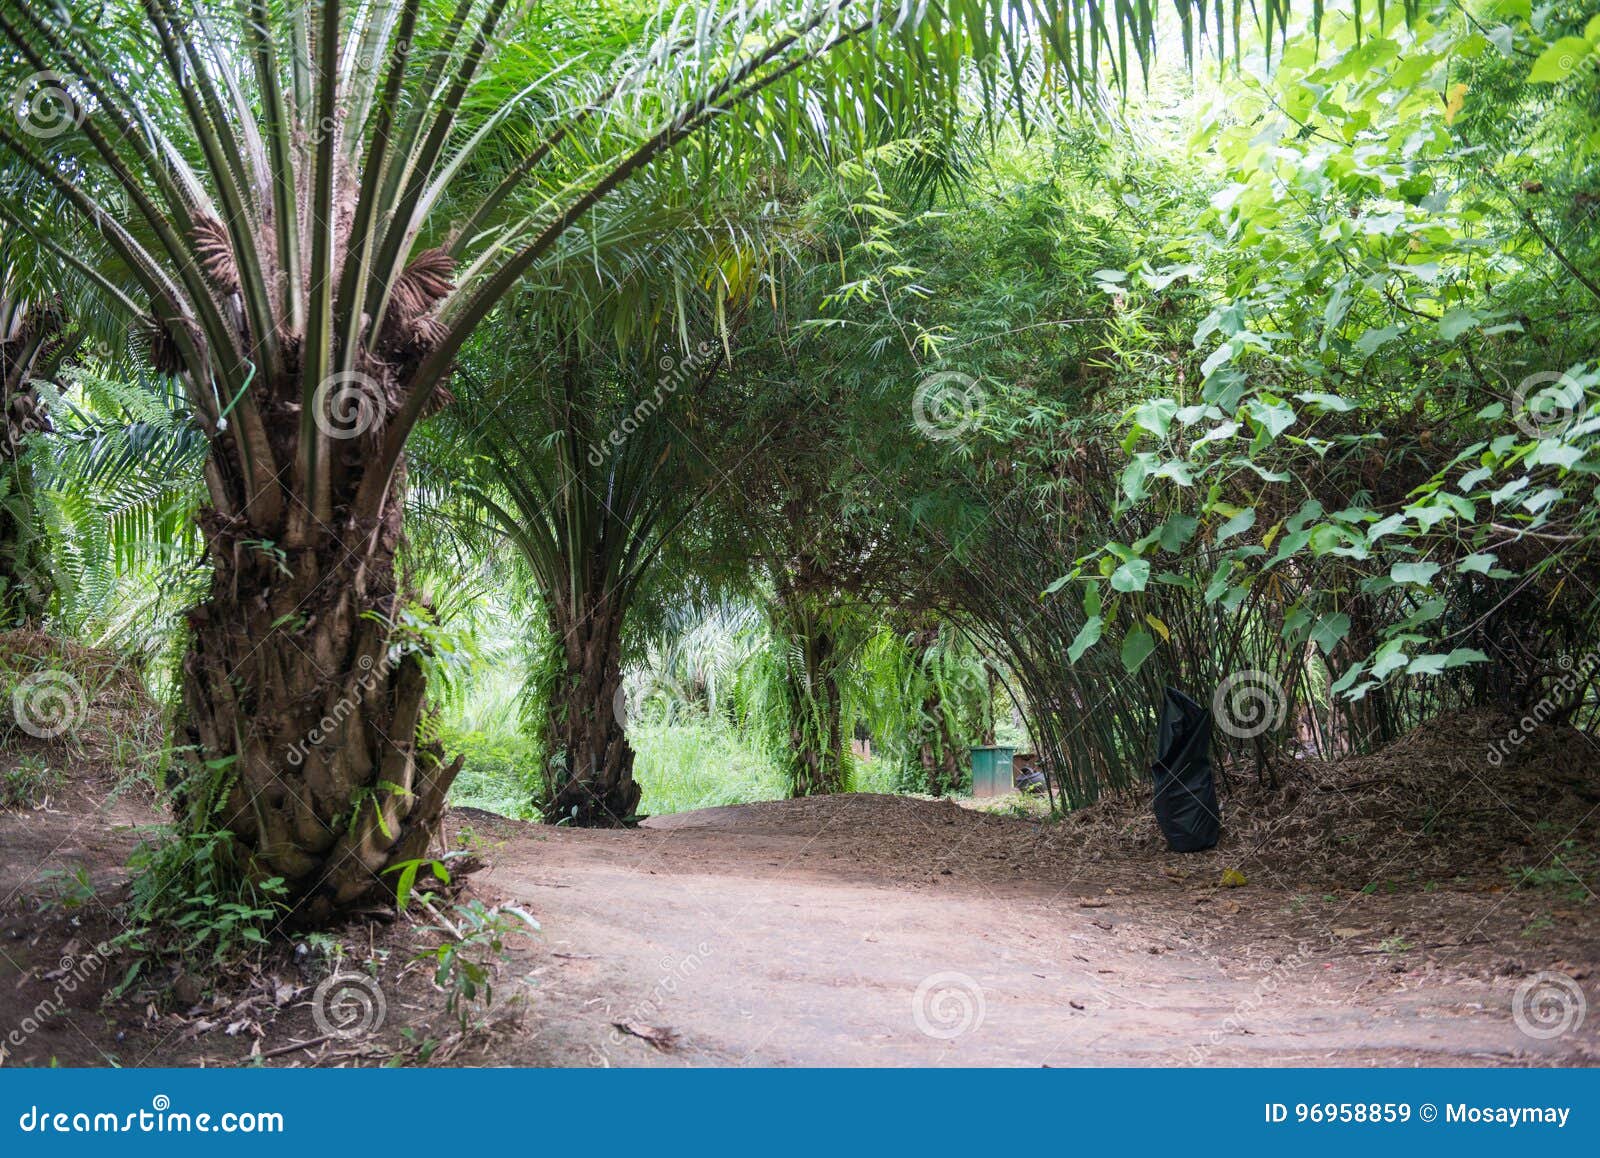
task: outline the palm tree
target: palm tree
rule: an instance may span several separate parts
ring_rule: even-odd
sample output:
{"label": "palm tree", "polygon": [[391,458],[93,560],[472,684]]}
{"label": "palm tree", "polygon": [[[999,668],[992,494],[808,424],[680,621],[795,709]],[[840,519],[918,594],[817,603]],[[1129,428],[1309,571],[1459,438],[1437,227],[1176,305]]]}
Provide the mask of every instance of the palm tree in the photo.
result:
{"label": "palm tree", "polygon": [[29,294],[24,278],[10,257],[16,233],[0,227],[0,628],[36,623],[42,618],[54,587],[47,535],[38,520],[35,469],[28,452],[36,436],[50,431],[50,420],[39,384],[53,380],[81,342],[83,332],[68,321],[61,297]]}
{"label": "palm tree", "polygon": [[[862,140],[883,108],[953,105],[965,76],[981,77],[983,91],[1036,69],[1046,48],[1070,78],[1092,75],[1104,50],[1119,77],[1154,44],[1154,0],[1117,6],[1114,17],[1089,0],[999,8],[983,0],[925,4],[689,4],[646,15],[628,6],[542,6],[525,14],[505,0],[370,0],[113,0],[95,23],[62,21],[49,6],[2,0],[3,81],[19,116],[0,118],[0,222],[35,222],[42,251],[92,284],[115,309],[142,319],[151,366],[180,378],[210,449],[205,474],[209,507],[199,517],[212,568],[209,594],[188,613],[191,636],[182,678],[184,730],[197,774],[184,793],[190,826],[227,827],[249,872],[280,877],[311,920],[391,888],[390,868],[426,853],[457,765],[416,739],[426,690],[420,643],[401,629],[409,600],[397,577],[407,440],[420,420],[448,402],[452,365],[471,336],[527,274],[570,242],[594,207],[688,138],[713,128],[762,142],[828,129]],[[826,54],[834,70],[814,92],[802,87],[807,65]],[[1203,20],[1200,0],[1179,0],[1186,35]]]}
{"label": "palm tree", "polygon": [[515,299],[465,355],[461,372],[473,388],[445,425],[459,430],[468,450],[449,450],[461,487],[522,556],[537,589],[547,620],[533,629],[545,654],[529,698],[543,707],[542,736],[547,753],[540,810],[547,822],[581,826],[630,824],[640,800],[622,708],[624,633],[702,497],[711,488],[732,485],[745,457],[725,442],[726,417],[738,401],[719,388],[742,312],[771,285],[764,266],[790,216],[766,185],[739,191],[729,205],[707,204],[703,192],[652,180],[635,189],[607,222],[599,259],[569,263]]}

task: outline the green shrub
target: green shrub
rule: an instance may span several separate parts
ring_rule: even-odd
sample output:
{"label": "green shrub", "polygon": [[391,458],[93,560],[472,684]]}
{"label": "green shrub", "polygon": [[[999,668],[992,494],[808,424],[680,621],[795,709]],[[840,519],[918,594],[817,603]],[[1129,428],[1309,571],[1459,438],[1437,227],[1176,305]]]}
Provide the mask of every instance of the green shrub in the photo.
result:
{"label": "green shrub", "polygon": [[789,788],[781,769],[746,745],[729,729],[699,718],[671,723],[647,723],[630,726],[629,737],[636,751],[635,776],[642,788],[641,813],[662,814],[787,797]]}
{"label": "green shrub", "polygon": [[499,728],[493,731],[463,730],[447,725],[441,731],[441,740],[448,754],[465,756],[463,767],[451,788],[450,800],[453,805],[477,808],[518,819],[536,819],[539,815],[532,803],[538,781],[539,754],[533,741],[514,731]]}

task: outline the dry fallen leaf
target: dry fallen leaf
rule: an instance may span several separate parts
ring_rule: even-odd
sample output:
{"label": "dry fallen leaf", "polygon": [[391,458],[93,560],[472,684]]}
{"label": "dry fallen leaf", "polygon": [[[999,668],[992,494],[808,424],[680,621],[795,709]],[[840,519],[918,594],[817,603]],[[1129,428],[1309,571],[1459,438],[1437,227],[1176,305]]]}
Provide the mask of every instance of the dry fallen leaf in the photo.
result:
{"label": "dry fallen leaf", "polygon": [[659,1027],[637,1022],[613,1022],[613,1027],[624,1033],[641,1038],[657,1049],[663,1052],[671,1052],[678,1044],[678,1034],[668,1027]]}

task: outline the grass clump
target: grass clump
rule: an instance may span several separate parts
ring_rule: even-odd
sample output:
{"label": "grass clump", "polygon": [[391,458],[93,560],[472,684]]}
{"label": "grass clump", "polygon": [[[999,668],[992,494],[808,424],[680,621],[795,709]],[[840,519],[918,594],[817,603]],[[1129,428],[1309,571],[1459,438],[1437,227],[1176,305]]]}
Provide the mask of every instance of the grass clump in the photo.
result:
{"label": "grass clump", "polygon": [[788,785],[780,769],[740,740],[731,730],[700,718],[666,723],[642,723],[629,727],[629,738],[636,751],[635,776],[642,788],[641,813],[662,814],[781,798],[788,796]]}

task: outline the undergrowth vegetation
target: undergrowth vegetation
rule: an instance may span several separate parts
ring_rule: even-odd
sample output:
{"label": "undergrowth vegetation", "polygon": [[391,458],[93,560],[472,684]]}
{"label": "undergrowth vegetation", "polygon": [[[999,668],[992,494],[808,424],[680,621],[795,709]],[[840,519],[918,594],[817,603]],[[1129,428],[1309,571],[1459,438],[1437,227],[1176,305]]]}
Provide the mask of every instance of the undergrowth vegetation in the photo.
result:
{"label": "undergrowth vegetation", "polygon": [[[967,2],[914,13],[860,42],[825,5],[795,31],[772,4],[555,10],[526,44],[494,34],[505,5],[402,5],[411,40],[355,4],[312,46],[330,88],[312,99],[302,25],[200,0],[204,21],[118,4],[106,29],[61,26],[47,10],[4,22],[0,89],[38,79],[40,62],[90,49],[61,95],[62,134],[0,133],[0,628],[1,807],[25,812],[71,790],[77,760],[158,796],[173,818],[136,856],[123,945],[153,971],[256,952],[279,926],[408,904],[418,879],[448,880],[438,839],[447,802],[556,826],[631,827],[652,814],[845,792],[970,794],[974,747],[1022,750],[1045,795],[1003,807],[1063,818],[1144,789],[1162,690],[1184,688],[1215,713],[1220,774],[1276,792],[1308,762],[1363,761],[1459,713],[1475,722],[1473,776],[1521,776],[1541,730],[1600,728],[1600,20],[1579,1],[1481,0],[1309,13],[1243,33],[1226,68],[1196,68],[1192,25],[1119,5],[1137,60],[1073,3],[1014,20]],[[470,1007],[518,916],[432,911],[438,986]],[[1526,870],[1518,885],[1559,888],[1593,869],[1581,846]]]}

